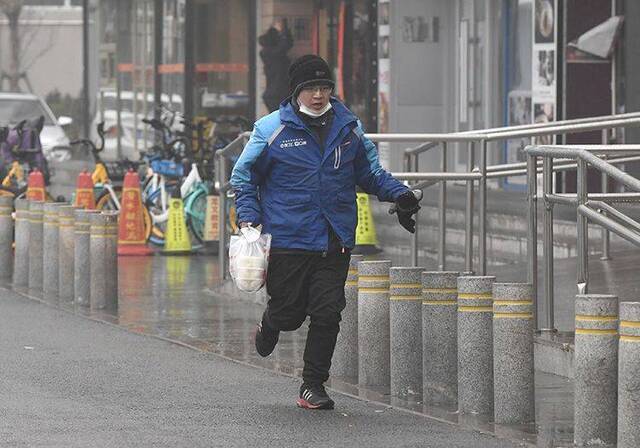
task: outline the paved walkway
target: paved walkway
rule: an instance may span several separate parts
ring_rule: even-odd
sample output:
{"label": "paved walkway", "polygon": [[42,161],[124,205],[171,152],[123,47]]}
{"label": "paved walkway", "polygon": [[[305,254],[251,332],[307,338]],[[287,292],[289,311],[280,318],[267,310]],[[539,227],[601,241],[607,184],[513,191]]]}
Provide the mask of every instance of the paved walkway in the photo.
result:
{"label": "paved walkway", "polygon": [[0,436],[2,446],[17,447],[146,447],[242,447],[257,446],[280,447],[318,446],[329,447],[511,447],[519,445],[384,406],[369,403],[335,393],[337,411],[311,412],[298,409],[293,405],[299,381],[261,369],[238,364],[212,354],[203,353],[150,337],[133,334],[115,326],[94,321],[27,299],[5,289],[0,289]]}

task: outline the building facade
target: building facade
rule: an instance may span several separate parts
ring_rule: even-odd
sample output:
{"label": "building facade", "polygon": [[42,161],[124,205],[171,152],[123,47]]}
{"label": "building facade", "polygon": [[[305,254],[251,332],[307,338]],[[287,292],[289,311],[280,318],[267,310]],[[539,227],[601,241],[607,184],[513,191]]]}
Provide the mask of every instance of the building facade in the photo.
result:
{"label": "building facade", "polygon": [[[138,92],[137,114],[151,114],[154,102],[141,99],[152,97],[158,105],[163,94],[188,117],[230,115],[242,115],[251,120],[268,112],[261,96],[266,86],[258,38],[276,24],[286,22],[293,40],[289,58],[314,52],[326,58],[334,69],[336,92],[361,118],[367,131],[390,132],[439,132],[460,131],[609,114],[633,110],[640,106],[640,90],[633,85],[632,71],[640,61],[636,22],[640,21],[637,2],[616,0],[143,0],[102,0],[98,6],[100,88]],[[580,37],[612,18],[621,18],[608,48],[596,55],[581,48]],[[489,153],[489,164],[522,161],[522,147],[527,141],[494,144]],[[392,170],[401,170],[403,145],[380,145],[382,163]],[[467,169],[467,147],[452,145],[446,153],[451,171]],[[429,172],[439,165],[439,150],[422,156],[419,168]],[[600,141],[599,134],[573,136],[567,141]],[[515,179],[498,186],[506,188],[521,188],[521,180]],[[606,42],[595,42],[595,47],[606,47]]]}

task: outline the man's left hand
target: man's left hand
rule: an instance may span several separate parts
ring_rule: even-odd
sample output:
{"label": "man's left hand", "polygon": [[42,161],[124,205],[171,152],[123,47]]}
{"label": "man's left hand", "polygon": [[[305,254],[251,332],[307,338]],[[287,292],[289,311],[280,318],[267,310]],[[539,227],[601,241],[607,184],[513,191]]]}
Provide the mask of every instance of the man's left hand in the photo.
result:
{"label": "man's left hand", "polygon": [[416,221],[411,217],[420,210],[419,200],[411,190],[405,192],[396,199],[396,211],[399,222],[405,229],[411,233],[415,233],[415,227]]}

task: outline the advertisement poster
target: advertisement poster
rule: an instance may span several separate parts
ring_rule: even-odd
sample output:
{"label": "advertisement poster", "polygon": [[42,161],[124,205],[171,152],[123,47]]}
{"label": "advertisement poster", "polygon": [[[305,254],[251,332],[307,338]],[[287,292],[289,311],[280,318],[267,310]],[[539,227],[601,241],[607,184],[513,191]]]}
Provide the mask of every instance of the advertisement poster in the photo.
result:
{"label": "advertisement poster", "polygon": [[[557,75],[556,64],[556,43],[557,25],[556,21],[557,0],[535,0],[534,4],[533,23],[532,80],[532,99],[531,104],[532,116],[534,123],[542,123],[556,120],[556,79]],[[542,142],[538,139],[539,143],[551,143],[551,138],[542,138],[549,141]]]}
{"label": "advertisement poster", "polygon": [[[390,82],[390,5],[389,0],[379,0],[378,5],[378,44],[378,133],[389,133],[389,114]],[[379,142],[378,148],[380,163],[383,168],[389,168],[390,158],[390,144],[387,142]]]}

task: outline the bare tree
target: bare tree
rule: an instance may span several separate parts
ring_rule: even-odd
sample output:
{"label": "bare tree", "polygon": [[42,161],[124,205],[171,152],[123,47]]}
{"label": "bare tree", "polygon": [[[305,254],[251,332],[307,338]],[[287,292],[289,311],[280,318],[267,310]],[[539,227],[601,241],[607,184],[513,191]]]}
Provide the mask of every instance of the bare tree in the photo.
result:
{"label": "bare tree", "polygon": [[11,91],[19,91],[19,82],[21,77],[20,56],[20,43],[19,20],[23,5],[23,0],[0,0],[0,11],[7,17],[9,29],[9,41],[10,61],[8,71],[2,74],[4,78],[8,78],[9,82],[9,87]]}
{"label": "bare tree", "polygon": [[9,27],[10,61],[8,69],[0,74],[0,88],[5,80],[9,80],[9,91],[20,91],[20,80],[24,81],[28,90],[32,91],[27,72],[40,57],[53,47],[55,39],[55,27],[50,27],[48,38],[37,40],[43,46],[37,52],[31,51],[31,46],[36,40],[36,36],[42,28],[39,22],[43,17],[30,10],[28,16],[24,19],[28,20],[28,25],[20,25],[21,15],[24,16],[23,0],[0,0],[0,14],[4,13],[7,18]]}

